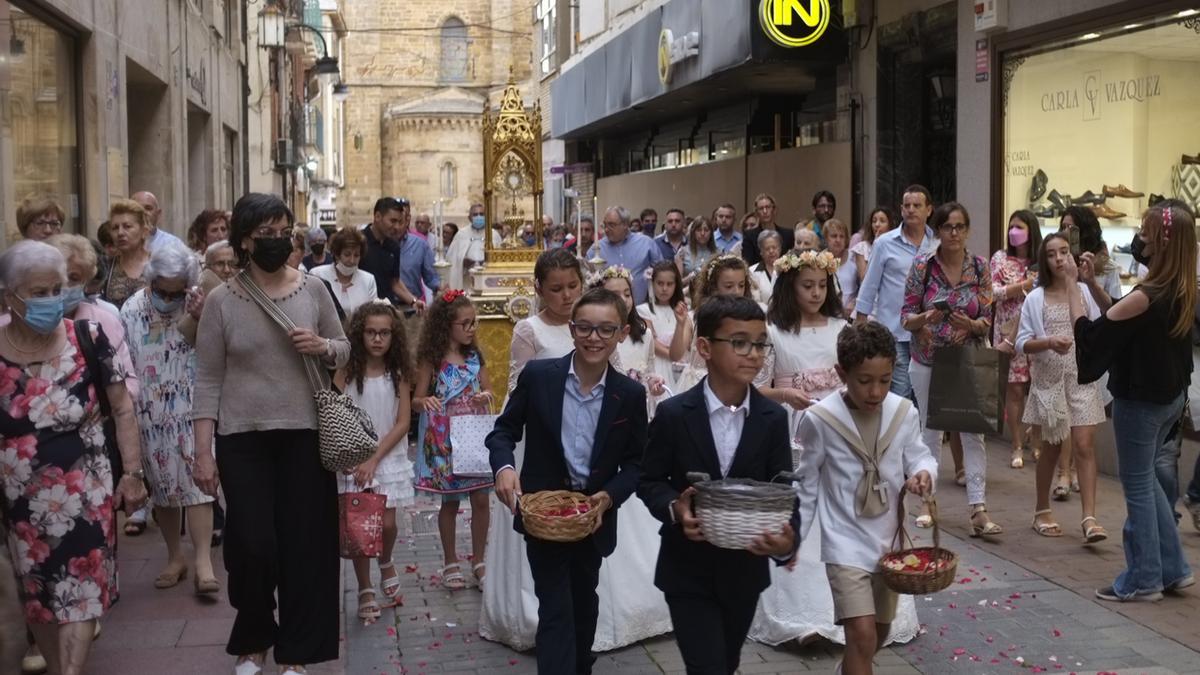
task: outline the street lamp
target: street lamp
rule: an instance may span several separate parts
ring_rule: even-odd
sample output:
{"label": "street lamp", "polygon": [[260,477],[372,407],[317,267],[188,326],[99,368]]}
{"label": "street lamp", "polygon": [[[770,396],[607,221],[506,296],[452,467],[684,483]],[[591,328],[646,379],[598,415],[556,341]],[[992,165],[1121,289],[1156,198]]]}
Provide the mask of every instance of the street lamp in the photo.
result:
{"label": "street lamp", "polygon": [[265,49],[276,49],[284,47],[287,32],[293,30],[306,30],[314,34],[320,43],[320,55],[312,69],[322,86],[327,87],[340,77],[338,59],[329,55],[329,51],[324,35],[315,27],[303,23],[287,24],[285,14],[275,2],[270,2],[258,13],[259,27],[259,47]]}
{"label": "street lamp", "polygon": [[334,85],[332,92],[333,99],[338,103],[344,103],[349,98],[350,92],[349,86],[343,82],[339,82]]}
{"label": "street lamp", "polygon": [[266,49],[283,47],[285,42],[286,26],[284,13],[275,3],[268,3],[258,14],[259,38],[258,43],[260,47]]}

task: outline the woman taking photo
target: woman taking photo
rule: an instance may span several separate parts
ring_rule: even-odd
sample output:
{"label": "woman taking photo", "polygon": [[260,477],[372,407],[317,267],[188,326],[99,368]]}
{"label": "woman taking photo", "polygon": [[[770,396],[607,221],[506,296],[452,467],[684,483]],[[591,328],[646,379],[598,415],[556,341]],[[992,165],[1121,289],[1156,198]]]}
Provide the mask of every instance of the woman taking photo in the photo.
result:
{"label": "woman taking photo", "polygon": [[147,240],[150,233],[146,212],[139,203],[131,200],[117,200],[110,206],[109,221],[117,253],[108,266],[108,273],[102,288],[102,297],[119,308],[132,295],[145,286],[142,272],[149,259]]}
{"label": "woman taking photo", "polygon": [[[59,250],[43,242],[21,241],[9,248],[0,258],[3,306],[12,319],[0,329],[0,407],[0,436],[7,458],[0,466],[4,505],[0,510],[13,558],[24,617],[52,673],[67,675],[83,674],[97,621],[118,598],[115,550],[114,510],[123,504],[128,514],[145,502],[138,429],[123,373],[113,363],[113,350],[100,324],[89,323],[82,342],[73,321],[64,320],[62,288],[67,282],[67,265]],[[96,392],[102,390],[110,405],[122,463],[113,467],[106,452],[104,422]],[[113,472],[121,476],[114,489]]]}
{"label": "woman taking photo", "polygon": [[995,317],[993,343],[998,350],[1011,355],[1005,402],[1005,419],[1014,421],[1009,424],[1012,443],[1011,468],[1020,469],[1024,466],[1024,447],[1032,447],[1035,461],[1039,451],[1038,426],[1030,427],[1030,438],[1025,438],[1025,426],[1021,422],[1030,384],[1030,367],[1028,355],[1015,350],[1016,337],[1022,306],[1028,294],[1033,291],[1038,274],[1038,253],[1043,242],[1037,217],[1029,210],[1017,210],[1010,216],[1007,233],[1007,246],[994,254],[991,263]]}
{"label": "woman taking photo", "polygon": [[[907,279],[902,317],[903,327],[914,335],[909,373],[924,429],[923,438],[930,449],[940,455],[942,431],[930,428],[926,425],[934,352],[941,347],[983,342],[991,327],[989,317],[992,300],[992,285],[986,258],[971,255],[966,248],[970,224],[968,211],[958,202],[949,202],[939,207],[932,216],[931,225],[941,240],[934,252],[916,257]],[[989,518],[986,506],[986,458],[983,434],[961,433],[964,454],[967,497],[970,513],[969,532],[973,537],[999,535],[1004,530]]]}
{"label": "woman taking photo", "polygon": [[[1069,296],[1080,382],[1095,382],[1107,370],[1109,390],[1114,397],[1112,414],[1119,475],[1128,511],[1122,538],[1127,566],[1108,587],[1096,590],[1096,597],[1113,602],[1162,600],[1164,591],[1177,590],[1194,584],[1194,577],[1185,558],[1173,510],[1156,476],[1155,462],[1173,425],[1179,424],[1191,373],[1191,331],[1195,315],[1197,247],[1194,216],[1184,203],[1170,198],[1147,210],[1130,247],[1135,260],[1149,268],[1148,278],[1094,321],[1087,318],[1086,306],[1076,294]],[[1077,269],[1073,260],[1067,262],[1067,278],[1092,285],[1096,276],[1096,255],[1084,252]]]}
{"label": "woman taking photo", "polygon": [[[317,413],[303,357],[315,357],[321,362],[323,386],[329,386],[326,371],[346,365],[350,351],[331,296],[322,282],[285,264],[293,251],[293,212],[276,196],[250,192],[235,204],[229,239],[245,271],[214,290],[205,301],[200,322],[192,416],[195,439],[194,481],[206,494],[215,496],[219,482],[223,486],[228,512],[224,533],[230,604],[238,611],[225,651],[237,657],[238,675],[260,673],[267,651],[272,648],[281,673],[304,672],[303,665],[338,658],[340,596],[336,488],[334,475],[324,469],[319,459]],[[287,333],[249,296],[248,285],[255,284],[298,327]]]}

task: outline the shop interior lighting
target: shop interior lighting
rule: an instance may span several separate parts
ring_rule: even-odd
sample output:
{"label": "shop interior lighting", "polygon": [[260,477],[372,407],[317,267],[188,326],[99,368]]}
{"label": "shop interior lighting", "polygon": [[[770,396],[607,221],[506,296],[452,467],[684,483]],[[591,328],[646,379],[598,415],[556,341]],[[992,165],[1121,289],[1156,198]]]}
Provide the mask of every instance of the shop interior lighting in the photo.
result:
{"label": "shop interior lighting", "polygon": [[1179,12],[1175,15],[1178,18],[1184,18],[1192,16],[1198,14],[1200,14],[1200,10],[1194,9],[1187,9]]}
{"label": "shop interior lighting", "polygon": [[1096,32],[1090,32],[1081,36],[1079,39],[1083,41],[1093,40],[1101,37],[1101,34]]}

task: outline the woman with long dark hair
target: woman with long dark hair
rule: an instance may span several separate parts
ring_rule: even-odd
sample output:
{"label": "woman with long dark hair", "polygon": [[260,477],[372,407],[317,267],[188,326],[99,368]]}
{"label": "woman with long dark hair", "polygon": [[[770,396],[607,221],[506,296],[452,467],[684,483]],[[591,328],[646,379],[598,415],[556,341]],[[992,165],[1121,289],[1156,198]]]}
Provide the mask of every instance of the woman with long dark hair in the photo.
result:
{"label": "woman with long dark hair", "polygon": [[[1194,214],[1183,202],[1170,198],[1147,210],[1131,246],[1134,259],[1149,268],[1148,278],[1096,320],[1088,320],[1083,302],[1073,294],[1069,299],[1080,382],[1094,382],[1108,371],[1108,388],[1114,398],[1112,415],[1120,478],[1127,506],[1127,518],[1122,532],[1127,568],[1117,576],[1112,585],[1095,591],[1098,598],[1114,602],[1162,600],[1163,592],[1194,585],[1194,578],[1184,554],[1171,503],[1156,476],[1156,463],[1173,425],[1178,424],[1183,409],[1192,366],[1191,332],[1195,316],[1197,251]],[[1069,260],[1067,277],[1091,285],[1096,277],[1096,255],[1084,252],[1078,268]]]}

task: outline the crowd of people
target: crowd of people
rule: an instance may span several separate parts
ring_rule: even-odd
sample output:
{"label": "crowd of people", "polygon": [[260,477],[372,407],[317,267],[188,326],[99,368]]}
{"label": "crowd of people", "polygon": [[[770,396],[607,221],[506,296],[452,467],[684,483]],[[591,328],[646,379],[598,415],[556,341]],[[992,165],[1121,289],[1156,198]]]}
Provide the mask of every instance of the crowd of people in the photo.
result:
{"label": "crowd of people", "polygon": [[[1200,468],[1182,496],[1178,483],[1179,438],[1200,419],[1188,396],[1194,361],[1197,250],[1194,213],[1180,201],[1166,200],[1147,208],[1131,248],[1142,274],[1127,295],[1094,213],[1069,208],[1052,233],[1028,210],[1010,215],[1002,248],[990,256],[968,249],[972,223],[967,207],[912,184],[900,196],[899,216],[880,206],[856,229],[838,219],[835,194],[817,191],[810,215],[786,227],[771,195],[759,194],[744,216],[729,202],[691,218],[679,208],[633,212],[620,205],[541,228],[487,226],[483,204],[472,205],[466,226],[435,223],[403,199],[384,197],[375,203],[371,222],[331,230],[303,225],[277,196],[248,193],[231,208],[201,211],[180,240],[165,229],[158,199],[146,191],[113,202],[95,240],[63,232],[64,209],[48,197],[30,197],[17,210],[21,240],[0,255],[0,413],[2,520],[28,634],[25,672],[82,673],[100,620],[118,598],[117,510],[126,536],[140,536],[154,518],[168,555],[153,587],[168,590],[187,580],[202,599],[221,593],[211,549],[222,545],[228,597],[237,614],[226,646],[238,675],[260,673],[269,651],[285,673],[339,656],[338,494],[370,490],[386,496],[380,556],[354,559],[359,619],[370,625],[397,599],[400,583],[392,552],[418,493],[435,497],[444,559],[436,577],[447,591],[481,590],[480,635],[519,649],[536,648],[540,673],[591,672],[594,653],[673,631],[689,673],[734,672],[746,637],[774,645],[818,635],[845,644],[844,673],[869,673],[876,649],[919,634],[915,604],[883,586],[878,562],[892,538],[900,493],[932,494],[944,443],[950,444],[955,483],[966,490],[970,534],[995,539],[1007,530],[988,514],[986,444],[983,435],[930,427],[931,389],[938,350],[961,345],[989,346],[1009,355],[1004,409],[1014,471],[1036,462],[1030,521],[1038,536],[1065,537],[1051,504],[1079,493],[1081,542],[1095,546],[1109,537],[1096,512],[1096,430],[1111,418],[1128,514],[1122,536],[1127,569],[1095,595],[1110,602],[1151,601],[1195,583],[1177,531],[1179,498],[1200,530]],[[691,473],[766,481],[794,471],[797,501],[791,523],[733,551],[710,543],[694,511]],[[514,325],[506,382],[492,376],[480,345],[470,270],[505,242],[542,249],[532,273],[538,311]],[[323,469],[314,387],[341,390],[369,417],[379,442],[371,458],[344,472]],[[582,542],[562,544],[527,536],[517,504],[524,493],[565,488],[585,493],[599,525]],[[454,419],[500,412],[486,442],[492,475],[455,473]],[[471,558],[460,561],[456,546],[459,505],[470,502]],[[913,522],[929,528],[934,515],[922,499]]]}

